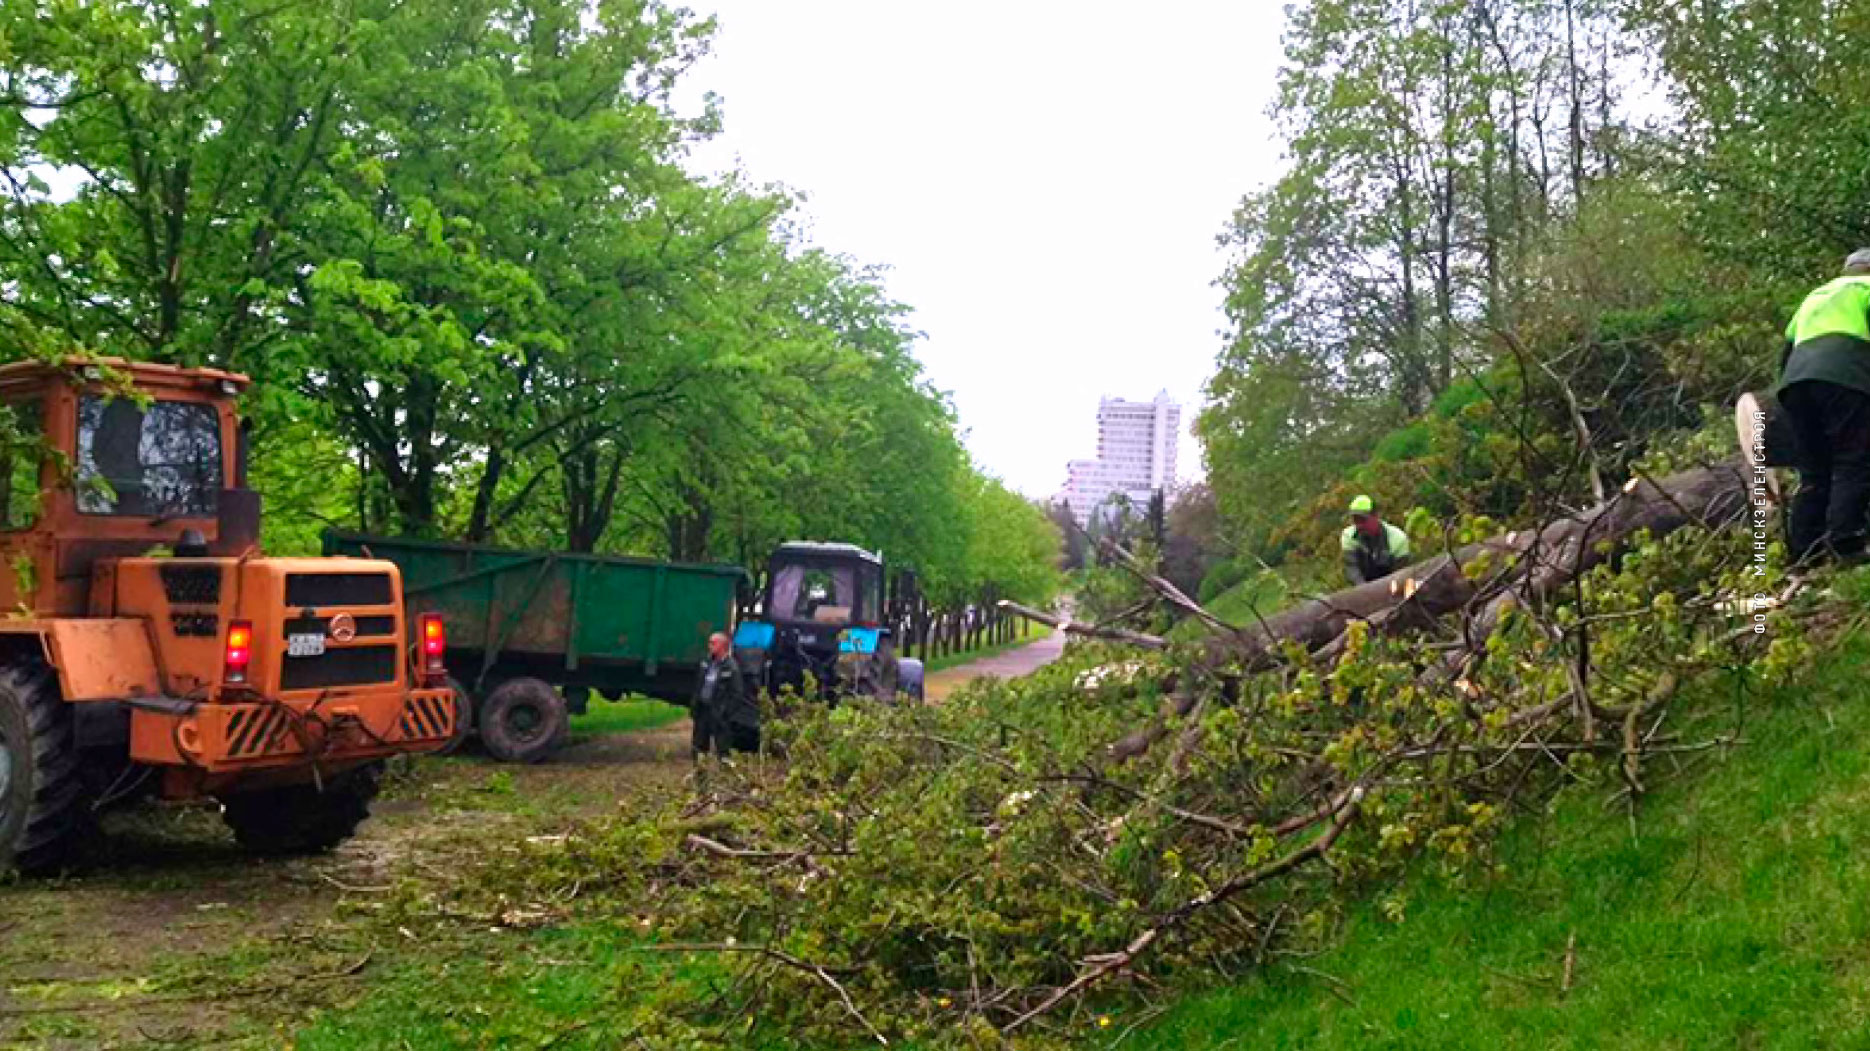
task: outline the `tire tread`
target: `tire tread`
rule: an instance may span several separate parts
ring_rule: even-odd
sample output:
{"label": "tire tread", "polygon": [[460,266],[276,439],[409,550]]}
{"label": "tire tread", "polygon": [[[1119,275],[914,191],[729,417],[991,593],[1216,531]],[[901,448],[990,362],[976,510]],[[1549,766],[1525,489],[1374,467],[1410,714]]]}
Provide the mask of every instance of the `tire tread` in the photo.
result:
{"label": "tire tread", "polygon": [[49,667],[39,662],[0,667],[0,705],[14,703],[23,706],[24,722],[29,738],[29,767],[23,773],[31,779],[26,814],[12,844],[0,842],[0,868],[9,864],[26,874],[49,872],[63,864],[85,828],[81,803],[84,793],[69,710],[58,692]]}

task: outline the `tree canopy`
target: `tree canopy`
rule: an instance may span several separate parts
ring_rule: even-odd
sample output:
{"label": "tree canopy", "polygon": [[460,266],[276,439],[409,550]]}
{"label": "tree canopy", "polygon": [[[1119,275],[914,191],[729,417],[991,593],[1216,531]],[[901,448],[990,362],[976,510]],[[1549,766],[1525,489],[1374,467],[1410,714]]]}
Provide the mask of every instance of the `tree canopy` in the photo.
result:
{"label": "tree canopy", "polygon": [[1326,553],[1350,493],[1370,492],[1391,509],[1508,517],[1536,507],[1578,506],[1667,435],[1724,412],[1736,392],[1769,381],[1778,357],[1776,335],[1804,288],[1824,281],[1866,237],[1857,127],[1866,85],[1847,46],[1868,16],[1861,5],[1775,0],[1684,5],[1644,0],[1313,0],[1292,6],[1274,114],[1287,155],[1281,178],[1244,198],[1222,238],[1231,255],[1221,282],[1232,324],[1198,423],[1214,493],[1231,539],[1263,558]]}
{"label": "tree canopy", "polygon": [[[654,0],[360,0],[284,5],[238,0],[183,5],[62,0],[0,7],[0,276],[9,290],[5,318],[23,352],[83,351],[236,369],[254,376],[255,479],[273,500],[268,540],[298,551],[314,544],[319,523],[483,542],[758,563],[783,538],[838,538],[885,550],[948,594],[1010,588],[1043,599],[1055,557],[1033,544],[983,547],[983,537],[1036,537],[1044,516],[978,474],[962,449],[952,405],[923,376],[906,307],[888,297],[880,270],[802,243],[786,189],[690,172],[687,148],[720,127],[713,101],[685,113],[673,90],[709,45],[712,22]],[[1038,561],[975,569],[971,556],[1016,550]]]}

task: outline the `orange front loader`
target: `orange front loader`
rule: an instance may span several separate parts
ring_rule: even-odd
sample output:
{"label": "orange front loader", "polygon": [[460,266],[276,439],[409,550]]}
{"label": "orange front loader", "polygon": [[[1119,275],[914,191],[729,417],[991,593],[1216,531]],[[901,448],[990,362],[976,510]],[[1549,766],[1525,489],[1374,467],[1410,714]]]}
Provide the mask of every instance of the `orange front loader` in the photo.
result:
{"label": "orange front loader", "polygon": [[247,378],[226,372],[111,361],[0,366],[0,402],[15,425],[0,454],[0,720],[0,870],[56,868],[99,808],[140,794],[217,801],[240,842],[265,851],[325,850],[349,836],[367,815],[383,757],[433,749],[453,735],[454,704],[443,665],[446,633],[436,618],[406,626],[397,566],[369,558],[263,558],[258,552],[259,502],[245,484],[245,436],[233,408]]}

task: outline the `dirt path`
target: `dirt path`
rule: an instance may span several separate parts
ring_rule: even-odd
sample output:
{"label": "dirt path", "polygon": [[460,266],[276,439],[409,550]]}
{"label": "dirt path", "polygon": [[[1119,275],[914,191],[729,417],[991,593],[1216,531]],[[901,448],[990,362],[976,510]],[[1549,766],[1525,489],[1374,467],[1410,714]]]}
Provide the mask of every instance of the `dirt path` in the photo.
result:
{"label": "dirt path", "polygon": [[648,797],[680,790],[690,769],[686,720],[657,729],[577,739],[543,765],[516,767],[473,756],[421,759],[394,773],[360,834],[328,856],[285,860],[259,859],[238,849],[216,815],[203,809],[142,808],[106,817],[106,838],[82,869],[61,878],[0,884],[0,1048],[78,1049],[169,1046],[278,1047],[280,1039],[255,1017],[274,995],[311,996],[369,980],[368,971],[346,981],[363,954],[336,931],[345,909],[369,908],[373,889],[437,870],[455,870],[473,856],[506,849],[523,837],[557,834],[580,820],[645,805]]}
{"label": "dirt path", "polygon": [[947,669],[929,676],[925,684],[926,698],[933,703],[946,698],[950,693],[978,677],[1015,678],[1028,674],[1059,658],[1063,652],[1066,637],[1061,631],[1035,642],[977,661]]}
{"label": "dirt path", "polygon": [[[536,766],[504,765],[478,755],[419,759],[396,768],[360,834],[328,856],[283,860],[256,858],[238,848],[216,814],[206,809],[141,808],[105,817],[106,837],[80,869],[57,879],[0,881],[0,1047],[44,1049],[196,1047],[279,1048],[285,1026],[311,1006],[340,1009],[417,947],[359,940],[359,913],[379,908],[389,890],[408,881],[432,885],[528,838],[558,836],[595,817],[659,806],[670,794],[689,791],[688,723],[685,719],[651,730],[576,737],[550,761]],[[1064,638],[1056,636],[930,676],[926,695],[937,702],[977,676],[1017,677],[1059,657]]]}

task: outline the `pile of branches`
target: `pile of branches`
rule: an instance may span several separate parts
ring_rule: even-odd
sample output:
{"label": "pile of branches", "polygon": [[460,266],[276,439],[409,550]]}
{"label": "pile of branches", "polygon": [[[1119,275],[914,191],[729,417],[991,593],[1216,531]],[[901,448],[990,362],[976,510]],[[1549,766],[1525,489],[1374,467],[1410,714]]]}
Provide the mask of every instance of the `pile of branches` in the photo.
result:
{"label": "pile of branches", "polygon": [[1143,1019],[1171,986],[1229,978],[1323,943],[1348,903],[1378,887],[1413,878],[1483,879],[1490,835],[1512,813],[1577,784],[1618,796],[1633,820],[1654,781],[1739,741],[1729,707],[1706,702],[1719,691],[1789,675],[1799,664],[1813,605],[1798,598],[1800,581],[1754,560],[1745,475],[1735,464],[1632,483],[1592,508],[1443,554],[1384,579],[1246,625],[1223,624],[1140,563],[1128,563],[1157,596],[1210,626],[1209,639],[1182,647],[1120,625],[1057,624],[1078,639],[1064,660],[1027,679],[974,687],[942,706],[806,708],[773,729],[782,760],[752,760],[714,770],[707,795],[675,819],[614,830],[643,861],[644,927],[663,947],[718,955],[731,979],[665,1006],[697,1037],[730,1043],[750,1025],[777,1027],[813,1047],[916,1039],[926,1046],[1060,1047],[1119,1012],[1126,1026]]}

